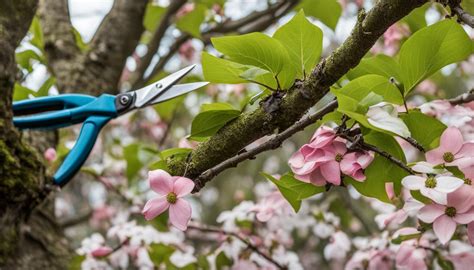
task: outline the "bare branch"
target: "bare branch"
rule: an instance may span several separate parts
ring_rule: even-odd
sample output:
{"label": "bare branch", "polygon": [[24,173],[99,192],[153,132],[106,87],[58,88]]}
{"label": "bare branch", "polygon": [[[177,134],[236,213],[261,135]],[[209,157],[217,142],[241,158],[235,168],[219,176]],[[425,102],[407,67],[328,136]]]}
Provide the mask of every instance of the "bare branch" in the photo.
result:
{"label": "bare branch", "polygon": [[207,227],[200,226],[196,224],[197,225],[189,225],[187,229],[191,229],[199,231],[205,233],[213,233],[237,238],[238,240],[242,242],[251,250],[255,252],[264,258],[269,262],[273,264],[279,269],[288,269],[287,266],[282,265],[276,261],[270,256],[264,252],[259,249],[258,247],[253,244],[249,240],[239,233],[227,231],[219,228],[206,226]]}
{"label": "bare branch", "polygon": [[474,89],[472,89],[467,93],[465,93],[454,98],[448,100],[451,104],[452,105],[458,105],[471,102],[472,101],[474,101]]}
{"label": "bare branch", "polygon": [[176,0],[171,2],[162,18],[158,27],[152,37],[150,41],[147,45],[147,52],[144,57],[141,58],[138,65],[136,69],[132,74],[130,80],[130,82],[133,86],[143,75],[153,58],[160,45],[162,39],[166,31],[171,23],[171,20],[179,9],[188,1],[184,0]]}
{"label": "bare branch", "polygon": [[362,136],[360,135],[356,137],[350,136],[343,134],[339,134],[337,135],[355,144],[355,147],[363,150],[372,151],[378,154],[387,159],[401,168],[410,174],[415,174],[415,172],[403,162],[399,160],[393,156],[391,154],[380,149],[375,146],[368,144],[364,142]]}
{"label": "bare branch", "polygon": [[472,28],[474,28],[474,16],[473,16],[465,11],[460,5],[462,1],[460,0],[438,0],[438,3],[439,2],[445,6],[449,6],[451,11],[451,16],[456,16],[458,17],[458,21],[464,23]]}

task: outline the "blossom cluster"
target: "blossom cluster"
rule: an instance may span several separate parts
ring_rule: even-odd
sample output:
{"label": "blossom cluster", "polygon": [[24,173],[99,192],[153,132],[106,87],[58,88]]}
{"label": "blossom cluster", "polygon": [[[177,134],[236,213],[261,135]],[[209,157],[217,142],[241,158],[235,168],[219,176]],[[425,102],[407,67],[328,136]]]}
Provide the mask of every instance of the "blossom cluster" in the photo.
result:
{"label": "blossom cluster", "polygon": [[335,185],[341,185],[341,173],[350,177],[358,181],[365,181],[364,169],[368,167],[372,161],[374,157],[372,153],[363,150],[349,151],[347,147],[347,141],[337,136],[334,130],[326,126],[320,126],[317,130],[308,144],[303,145],[289,160],[289,164],[297,179],[319,186],[323,186],[329,183]]}

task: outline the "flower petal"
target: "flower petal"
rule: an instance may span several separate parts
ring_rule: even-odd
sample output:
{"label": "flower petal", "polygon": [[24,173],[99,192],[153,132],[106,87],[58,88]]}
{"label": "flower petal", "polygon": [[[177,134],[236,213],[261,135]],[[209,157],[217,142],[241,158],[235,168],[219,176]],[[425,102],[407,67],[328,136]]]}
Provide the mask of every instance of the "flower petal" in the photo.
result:
{"label": "flower petal", "polygon": [[431,188],[422,187],[420,190],[421,194],[431,199],[435,202],[439,204],[446,205],[447,203],[447,194],[436,190]]}
{"label": "flower petal", "polygon": [[429,204],[421,208],[418,214],[418,218],[424,222],[428,223],[432,223],[439,217],[444,214],[445,210],[445,207],[440,205],[434,204]]}
{"label": "flower petal", "polygon": [[472,246],[474,246],[474,222],[472,222],[468,224],[467,228],[467,232],[469,240]]}
{"label": "flower petal", "polygon": [[173,192],[177,195],[178,198],[185,196],[191,193],[191,192],[194,188],[195,184],[194,183],[191,179],[184,177],[176,177],[173,188]]}
{"label": "flower petal", "polygon": [[320,166],[322,176],[329,182],[335,185],[340,185],[341,180],[340,177],[340,172],[339,163],[336,161],[331,161],[324,164]]}
{"label": "flower petal", "polygon": [[411,176],[407,176],[402,179],[402,185],[406,188],[410,190],[419,190],[423,187],[426,180],[426,178],[420,176],[410,175]]}
{"label": "flower petal", "polygon": [[144,215],[145,219],[150,220],[161,214],[168,209],[169,205],[165,197],[159,197],[151,199],[145,204],[145,205],[142,211],[143,216]]}
{"label": "flower petal", "polygon": [[160,195],[166,195],[171,192],[172,192],[173,188],[173,182],[174,182],[171,175],[165,171],[160,169],[152,171],[151,170],[148,174],[148,178],[150,182],[150,186],[152,190],[153,190]]}
{"label": "flower petal", "polygon": [[310,174],[308,180],[309,178],[309,182],[316,186],[323,186],[327,183],[326,180],[321,173],[321,172],[320,168],[318,168]]}
{"label": "flower petal", "polygon": [[470,209],[474,203],[474,195],[472,186],[467,185],[463,185],[458,189],[451,193],[447,195],[447,205],[454,207],[455,207],[458,213],[463,213]]}
{"label": "flower petal", "polygon": [[467,224],[473,221],[474,221],[474,208],[471,208],[471,209],[463,213],[458,213],[452,218],[459,224]]}
{"label": "flower petal", "polygon": [[441,134],[440,144],[439,148],[442,149],[443,153],[448,152],[452,152],[450,153],[454,154],[458,153],[463,145],[464,140],[462,135],[459,129],[455,127],[449,127]]}
{"label": "flower petal", "polygon": [[183,231],[187,229],[187,225],[191,217],[192,210],[190,205],[186,200],[182,199],[178,199],[175,203],[170,205],[169,218],[170,221],[172,225],[179,229]]}
{"label": "flower petal", "polygon": [[434,166],[434,165],[430,163],[422,161],[415,164],[412,168],[414,171],[422,173],[434,173],[437,171],[433,168]]}
{"label": "flower petal", "polygon": [[447,243],[450,240],[454,233],[457,225],[455,221],[449,217],[445,215],[442,215],[434,221],[433,225],[433,229],[435,234],[443,245]]}
{"label": "flower petal", "polygon": [[449,176],[440,176],[435,178],[437,183],[435,189],[439,191],[444,193],[448,193],[452,192],[460,187],[464,184],[464,181],[458,178]]}
{"label": "flower petal", "polygon": [[474,152],[474,143],[470,142],[467,142],[463,144],[458,154],[461,157],[472,157]]}
{"label": "flower petal", "polygon": [[444,163],[443,154],[445,153],[443,149],[439,147],[437,148],[436,148],[427,152],[426,152],[425,156],[428,163],[435,164],[440,164]]}

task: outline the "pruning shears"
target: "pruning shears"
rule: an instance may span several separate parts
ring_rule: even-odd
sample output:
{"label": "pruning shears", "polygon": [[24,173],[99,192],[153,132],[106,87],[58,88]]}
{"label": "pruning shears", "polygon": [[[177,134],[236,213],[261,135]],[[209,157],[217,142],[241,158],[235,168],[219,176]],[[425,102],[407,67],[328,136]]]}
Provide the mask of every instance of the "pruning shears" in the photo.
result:
{"label": "pruning shears", "polygon": [[62,187],[77,173],[88,157],[102,128],[111,120],[133,110],[160,103],[185,94],[207,85],[209,82],[199,82],[183,84],[175,84],[196,66],[192,65],[169,75],[159,81],[137,90],[115,95],[103,94],[98,97],[79,94],[66,94],[43,97],[15,102],[13,104],[14,117],[13,121],[15,126],[20,129],[56,129],[83,123],[80,133],[75,144],[53,177],[55,185]]}

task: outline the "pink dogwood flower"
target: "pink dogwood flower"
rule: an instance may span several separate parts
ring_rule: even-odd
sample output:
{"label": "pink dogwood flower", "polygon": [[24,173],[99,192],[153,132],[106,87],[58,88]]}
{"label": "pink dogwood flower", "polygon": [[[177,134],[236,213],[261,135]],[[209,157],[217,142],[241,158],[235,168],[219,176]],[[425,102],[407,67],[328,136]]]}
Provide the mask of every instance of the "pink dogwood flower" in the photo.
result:
{"label": "pink dogwood flower", "polygon": [[419,190],[421,194],[431,199],[437,203],[442,204],[446,204],[447,200],[447,194],[451,193],[459,188],[464,184],[463,180],[452,176],[436,175],[435,176],[431,175],[420,176],[414,175],[409,175],[402,179],[402,185],[406,188],[410,190]]}
{"label": "pink dogwood flower", "polygon": [[[424,248],[419,248],[418,244],[422,244],[423,246],[428,245],[429,241],[428,241],[422,237],[420,240],[416,239],[404,241],[401,243],[400,247],[397,252],[395,260],[397,268],[411,270],[426,270],[427,266],[425,260],[427,253]],[[403,228],[398,231],[394,234],[406,235],[417,234],[420,232],[414,228]],[[424,242],[422,243],[418,243],[418,241]]]}
{"label": "pink dogwood flower", "polygon": [[454,127],[449,127],[442,133],[439,147],[429,151],[426,154],[426,159],[429,163],[436,164],[445,164],[449,166],[459,166],[460,169],[468,167],[474,165],[474,143],[464,143],[463,137],[459,129]]}
{"label": "pink dogwood flower", "polygon": [[289,160],[290,167],[295,174],[296,178],[306,182],[310,182],[318,186],[322,186],[329,182],[335,185],[340,185],[341,180],[340,163],[343,159],[344,155],[347,151],[345,143],[341,141],[335,140],[331,143],[321,147],[315,146],[319,144],[324,144],[315,139],[314,141],[301,147]]}
{"label": "pink dogwood flower", "polygon": [[103,257],[107,256],[113,252],[113,249],[107,246],[102,246],[92,251],[91,254],[94,257]]}
{"label": "pink dogwood flower", "polygon": [[54,162],[52,161],[56,160],[57,156],[56,150],[53,148],[48,148],[44,153],[44,158],[49,162]]}
{"label": "pink dogwood flower", "polygon": [[364,174],[364,169],[368,167],[371,163],[373,161],[374,157],[373,153],[363,151],[365,152],[352,152],[345,155],[340,163],[340,167],[342,172],[358,181],[363,181],[367,178]]}
{"label": "pink dogwood flower", "polygon": [[281,194],[279,191],[272,192],[250,210],[256,212],[256,218],[261,222],[266,222],[270,220],[273,216],[281,214],[288,214],[292,212],[291,206]]}
{"label": "pink dogwood flower", "polygon": [[421,208],[417,218],[427,223],[433,223],[433,231],[441,243],[445,244],[450,240],[454,233],[458,224],[467,224],[474,221],[474,215],[473,198],[472,194],[465,192],[469,189],[460,189],[457,191],[449,194],[447,198],[447,205],[442,205],[434,203],[425,206]]}
{"label": "pink dogwood flower", "polygon": [[163,170],[157,170],[149,172],[150,188],[161,196],[149,200],[145,205],[142,212],[146,219],[150,220],[161,214],[169,208],[169,219],[172,225],[181,230],[186,230],[191,217],[191,206],[183,197],[191,193],[194,187],[194,182],[188,178],[177,176],[172,176]]}

